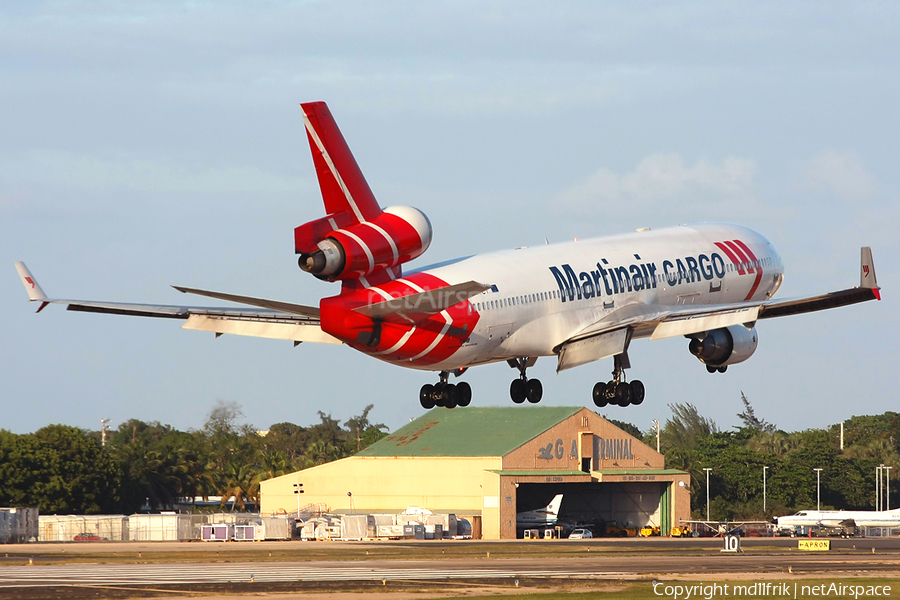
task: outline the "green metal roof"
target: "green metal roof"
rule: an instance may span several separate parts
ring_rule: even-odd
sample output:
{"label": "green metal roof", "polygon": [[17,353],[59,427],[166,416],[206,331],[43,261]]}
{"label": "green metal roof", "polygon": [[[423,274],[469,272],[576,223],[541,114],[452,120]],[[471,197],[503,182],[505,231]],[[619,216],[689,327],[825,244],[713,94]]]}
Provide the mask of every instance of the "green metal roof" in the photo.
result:
{"label": "green metal roof", "polygon": [[436,408],[360,452],[356,456],[444,456],[499,457],[507,454],[580,411],[583,407],[538,407],[519,406],[515,407],[469,407],[452,409]]}
{"label": "green metal roof", "polygon": [[576,476],[591,477],[590,473],[578,470],[543,471],[537,470],[532,470],[528,471],[522,470],[490,470],[490,472],[504,476],[518,476],[522,477],[529,476]]}

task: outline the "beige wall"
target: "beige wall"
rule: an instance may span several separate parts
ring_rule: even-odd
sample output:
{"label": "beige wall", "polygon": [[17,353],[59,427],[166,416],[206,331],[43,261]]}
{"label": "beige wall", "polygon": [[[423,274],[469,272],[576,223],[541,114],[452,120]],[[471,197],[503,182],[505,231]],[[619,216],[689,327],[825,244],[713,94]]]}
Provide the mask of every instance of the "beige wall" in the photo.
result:
{"label": "beige wall", "polygon": [[293,512],[297,510],[297,497],[294,493],[293,483],[302,483],[304,491],[300,498],[301,506],[316,503],[326,503],[333,512],[344,513],[350,512],[351,506],[347,493],[352,492],[353,512],[401,512],[409,506],[419,506],[437,512],[450,512],[458,514],[482,514],[485,536],[492,531],[499,535],[499,500],[494,507],[484,507],[488,497],[499,498],[499,476],[488,471],[500,469],[500,458],[468,457],[352,457],[261,482],[261,513]]}
{"label": "beige wall", "polygon": [[503,470],[564,470],[577,471],[582,469],[581,457],[593,457],[593,438],[597,437],[611,445],[617,440],[625,440],[631,458],[610,458],[611,452],[599,461],[599,469],[592,461],[591,470],[623,469],[664,469],[664,456],[635,438],[627,434],[588,409],[583,409],[568,419],[560,423],[503,458]]}

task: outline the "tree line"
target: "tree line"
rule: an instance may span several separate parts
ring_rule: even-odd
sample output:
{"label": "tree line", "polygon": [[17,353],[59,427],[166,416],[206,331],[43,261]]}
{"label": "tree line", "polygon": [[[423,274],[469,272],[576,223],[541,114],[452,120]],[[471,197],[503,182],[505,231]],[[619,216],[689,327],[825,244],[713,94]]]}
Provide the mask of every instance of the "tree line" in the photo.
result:
{"label": "tree line", "polygon": [[[709,468],[709,513],[712,520],[760,519],[789,514],[802,509],[815,509],[818,501],[823,509],[874,510],[876,505],[876,469],[879,465],[900,466],[900,413],[890,411],[878,416],[855,416],[844,422],[844,449],[840,449],[840,423],[825,429],[812,429],[789,433],[757,416],[746,396],[742,393],[743,412],[737,414],[742,425],[722,432],[713,421],[705,417],[691,404],[669,404],[673,416],[660,429],[660,445],[668,467],[690,472],[691,507],[695,518],[706,518],[707,473],[703,468]],[[655,448],[656,432],[650,431],[643,434],[644,442]],[[764,466],[765,470],[765,507],[764,511]],[[816,469],[821,469],[818,482]]]}
{"label": "tree line", "polygon": [[211,411],[201,430],[180,431],[168,425],[131,419],[107,434],[106,444],[102,445],[102,432],[85,430],[65,425],[51,425],[29,434],[19,435],[0,429],[0,507],[37,507],[42,514],[132,514],[146,506],[152,510],[172,508],[179,498],[222,496],[224,500],[234,497],[233,510],[243,510],[252,504],[258,506],[260,483],[267,479],[352,455],[386,435],[387,426],[368,420],[372,405],[342,424],[329,414],[318,412],[320,422],[306,427],[287,422],[272,424],[264,435],[251,425],[240,423],[241,411],[237,404],[220,404]]}
{"label": "tree line", "polygon": [[[212,410],[201,430],[180,431],[168,425],[131,419],[109,433],[104,447],[100,433],[63,425],[50,425],[30,434],[18,435],[0,429],[0,506],[39,508],[42,514],[134,513],[146,506],[153,510],[172,508],[178,498],[234,497],[233,511],[258,504],[261,481],[352,455],[387,435],[387,426],[368,420],[372,405],[343,423],[320,411],[320,422],[306,427],[287,422],[272,424],[265,435],[240,421],[243,415],[236,404],[221,404]],[[875,506],[875,468],[882,464],[900,468],[900,414],[891,411],[877,416],[856,416],[845,422],[844,449],[840,449],[839,426],[788,433],[757,417],[748,399],[742,393],[743,411],[737,415],[741,425],[725,432],[690,404],[669,404],[672,414],[660,430],[660,445],[668,467],[689,472],[692,509],[696,518],[706,518],[706,471],[709,467],[710,516],[714,519],[763,519],[817,506],[816,469],[820,469],[821,508],[872,510]],[[655,448],[655,431],[643,432],[632,424],[610,419],[614,424]],[[763,507],[763,467],[766,471],[765,511]]]}

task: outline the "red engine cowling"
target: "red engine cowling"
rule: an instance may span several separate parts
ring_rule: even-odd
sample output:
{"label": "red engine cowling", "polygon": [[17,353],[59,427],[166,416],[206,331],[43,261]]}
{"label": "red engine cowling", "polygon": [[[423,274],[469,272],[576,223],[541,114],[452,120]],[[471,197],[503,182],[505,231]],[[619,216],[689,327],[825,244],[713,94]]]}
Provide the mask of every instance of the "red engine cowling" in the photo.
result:
{"label": "red engine cowling", "polygon": [[425,214],[411,206],[386,207],[377,217],[358,223],[347,213],[336,213],[295,228],[295,250],[300,255],[299,262],[300,268],[322,279],[333,281],[362,278],[379,269],[390,268],[407,262],[419,256],[426,251],[432,241],[432,227]]}

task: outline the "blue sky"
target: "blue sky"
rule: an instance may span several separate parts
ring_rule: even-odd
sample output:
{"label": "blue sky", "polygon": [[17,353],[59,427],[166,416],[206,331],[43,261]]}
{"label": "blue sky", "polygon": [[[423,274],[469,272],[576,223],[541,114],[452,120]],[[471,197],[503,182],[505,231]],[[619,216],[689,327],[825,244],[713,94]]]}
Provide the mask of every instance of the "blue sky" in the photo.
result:
{"label": "blue sky", "polygon": [[[872,245],[884,302],[759,323],[760,347],[750,360],[714,377],[687,351],[687,340],[639,341],[631,348],[632,377],[645,381],[648,397],[642,406],[602,411],[643,428],[670,415],[667,403],[691,402],[725,429],[736,424],[742,390],[762,417],[789,431],[827,425],[852,416],[896,409],[897,311],[894,299],[898,257],[898,63],[895,3],[761,2],[733,3],[455,2],[5,2],[0,5],[0,254],[8,272],[0,291],[0,427],[24,433],[54,422],[99,429],[101,418],[157,420],[183,429],[200,427],[217,402],[240,403],[247,421],[263,429],[276,422],[315,423],[319,409],[343,421],[373,403],[372,418],[395,429],[422,413],[416,393],[433,375],[386,365],[344,348],[187,332],[171,321],[70,313],[54,306],[35,316],[11,263],[23,259],[51,297],[198,304],[168,287],[175,284],[312,304],[338,290],[299,271],[292,247],[292,228],[324,214],[298,106],[301,101],[327,101],[381,204],[418,206],[436,229],[432,246],[413,266],[478,252],[707,220],[743,222],[770,238],[787,264],[781,298],[820,293],[858,284],[859,246]],[[545,405],[589,405],[592,383],[609,378],[610,360],[555,375],[555,360],[544,358],[529,373],[543,380]],[[502,364],[469,370],[475,405],[507,405],[513,370]]]}

